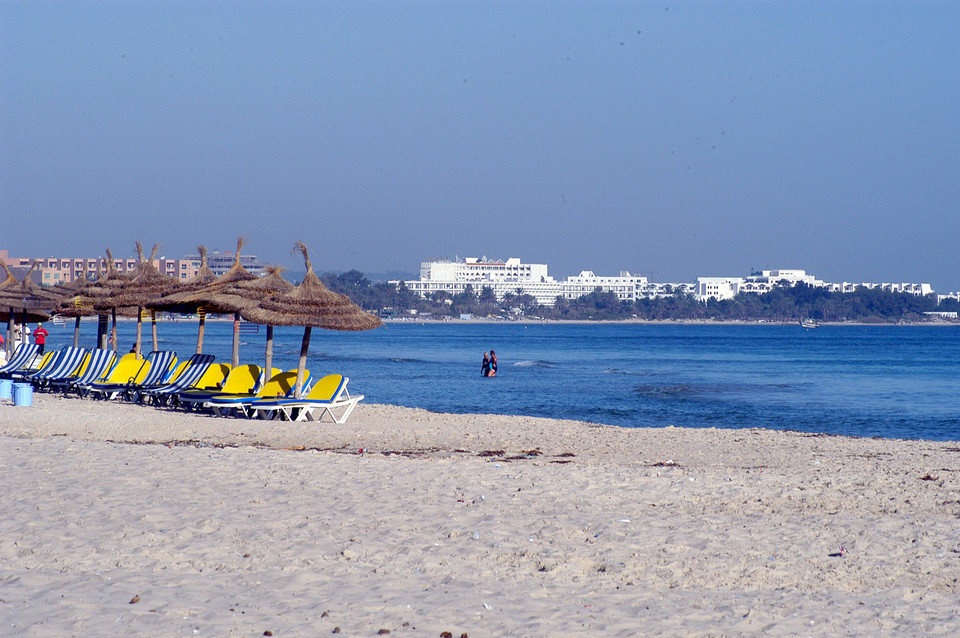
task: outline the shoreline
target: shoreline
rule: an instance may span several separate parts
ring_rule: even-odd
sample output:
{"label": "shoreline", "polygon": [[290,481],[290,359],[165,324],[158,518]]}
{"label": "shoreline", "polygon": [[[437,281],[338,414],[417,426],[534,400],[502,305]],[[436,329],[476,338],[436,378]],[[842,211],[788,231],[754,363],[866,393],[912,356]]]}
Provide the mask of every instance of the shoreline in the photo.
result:
{"label": "shoreline", "polygon": [[113,402],[66,399],[37,393],[34,407],[0,406],[0,467],[4,467],[5,517],[0,520],[0,618],[15,635],[105,634],[294,635],[378,635],[526,636],[563,634],[773,635],[936,634],[960,632],[960,537],[960,446],[955,442],[874,439],[754,429],[627,428],[541,418],[446,414],[362,402],[346,424],[291,423],[214,417]]}
{"label": "shoreline", "polygon": [[[733,325],[754,326],[799,326],[798,320],[785,321],[749,320],[667,319],[662,320],[633,318],[627,319],[593,320],[541,319],[522,318],[518,319],[479,318],[463,319],[456,317],[411,317],[409,318],[382,318],[383,324],[454,324],[458,325],[481,324],[528,324],[587,325],[591,324],[608,325],[614,324],[635,325],[700,325],[729,326]],[[818,322],[818,326],[844,326],[865,327],[869,326],[892,327],[960,327],[960,321],[953,321],[932,319],[927,321],[911,322]],[[192,316],[179,316],[175,319],[166,318],[158,319],[157,323],[199,323],[198,317]],[[208,316],[204,321],[208,323],[231,323],[235,320],[231,317],[216,317]],[[117,317],[118,323],[135,323],[137,318],[125,317]],[[143,320],[144,327],[152,323],[148,320]],[[69,327],[73,320],[67,320],[64,324]],[[252,323],[242,319],[241,323]],[[47,323],[56,323],[52,319]]]}
{"label": "shoreline", "polygon": [[[664,320],[642,319],[594,320],[521,319],[509,319],[477,318],[466,320],[452,317],[442,319],[402,318],[381,319],[386,324],[424,323],[437,324],[536,324],[579,325],[598,324],[609,325],[614,324],[635,325],[691,325],[730,326],[734,325],[753,326],[800,326],[798,321],[777,322],[764,320],[678,320],[670,319]],[[851,326],[856,327],[879,326],[902,327],[932,326],[943,327],[960,327],[960,321],[931,320],[919,322],[879,322],[875,323],[865,322],[818,322],[818,326]]]}

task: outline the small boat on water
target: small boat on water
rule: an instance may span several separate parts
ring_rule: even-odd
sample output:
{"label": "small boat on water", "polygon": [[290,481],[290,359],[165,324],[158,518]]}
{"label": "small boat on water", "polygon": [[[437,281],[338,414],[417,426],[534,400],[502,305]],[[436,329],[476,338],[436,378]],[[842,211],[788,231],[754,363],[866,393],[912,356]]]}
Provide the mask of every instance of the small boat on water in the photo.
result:
{"label": "small boat on water", "polygon": [[819,324],[815,320],[809,319],[803,319],[799,322],[801,326],[806,329],[811,329],[818,328]]}

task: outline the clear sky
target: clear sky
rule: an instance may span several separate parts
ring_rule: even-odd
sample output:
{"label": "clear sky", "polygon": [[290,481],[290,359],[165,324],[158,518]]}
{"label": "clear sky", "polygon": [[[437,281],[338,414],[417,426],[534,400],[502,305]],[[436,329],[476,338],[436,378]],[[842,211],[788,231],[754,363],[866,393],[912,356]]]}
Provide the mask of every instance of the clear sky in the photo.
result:
{"label": "clear sky", "polygon": [[662,281],[689,281],[698,276],[741,276],[760,268],[802,268],[828,281],[927,281],[941,293],[960,289],[960,1],[567,2],[563,1],[333,2],[80,1],[4,0],[0,8],[0,247],[18,255],[131,255],[136,239],[176,258],[200,245],[231,251],[239,234],[248,236],[247,250],[272,263],[295,266],[289,250],[297,239],[308,244],[316,270],[418,271],[420,261],[435,257],[482,256],[548,264],[557,278],[587,269],[610,275],[626,269]]}

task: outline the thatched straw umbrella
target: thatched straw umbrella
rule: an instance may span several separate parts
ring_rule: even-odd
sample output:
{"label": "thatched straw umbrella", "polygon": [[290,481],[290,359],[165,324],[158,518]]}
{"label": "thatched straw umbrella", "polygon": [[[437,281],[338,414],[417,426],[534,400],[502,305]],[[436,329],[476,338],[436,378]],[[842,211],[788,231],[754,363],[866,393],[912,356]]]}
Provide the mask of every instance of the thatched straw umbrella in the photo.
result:
{"label": "thatched straw umbrella", "polygon": [[57,308],[57,314],[62,316],[75,318],[75,325],[73,347],[79,347],[79,334],[81,317],[98,314],[93,309],[92,299],[86,298],[86,304],[80,296],[80,292],[83,288],[91,283],[88,279],[88,262],[85,258],[81,278],[59,284],[52,289],[61,297],[60,303]]}
{"label": "thatched straw umbrella", "polygon": [[[0,292],[15,286],[19,283],[9,269],[4,261],[0,258],[0,264],[6,273],[6,277],[0,284]],[[11,343],[12,331],[12,322],[8,325],[4,348],[9,356],[12,345]]]}
{"label": "thatched straw umbrella", "polygon": [[196,275],[190,279],[182,283],[176,291],[164,295],[152,302],[148,303],[146,307],[152,310],[161,310],[171,312],[191,313],[198,312],[199,323],[196,354],[202,354],[205,325],[206,310],[203,301],[197,300],[197,295],[204,289],[216,281],[218,277],[209,267],[207,259],[207,247],[201,244],[198,248],[201,259],[201,265]]}
{"label": "thatched straw umbrella", "polygon": [[[138,241],[136,245],[139,262],[129,280],[117,282],[107,286],[107,294],[95,300],[94,307],[98,310],[112,310],[125,307],[137,307],[137,322],[135,351],[140,357],[142,336],[142,309],[146,304],[159,298],[166,292],[174,290],[179,284],[176,280],[159,272],[153,264],[159,246],[154,244],[149,260],[144,259],[142,244]],[[152,313],[153,350],[157,350],[156,315]]]}
{"label": "thatched straw umbrella", "polygon": [[[75,316],[75,313],[90,310],[99,316],[97,347],[105,349],[108,345],[108,320],[107,311],[94,311],[94,304],[100,299],[110,297],[120,284],[129,281],[130,277],[118,271],[115,266],[111,250],[106,248],[106,271],[94,281],[80,287],[76,294],[62,300],[58,308],[61,313],[70,316]],[[113,324],[110,339],[115,350],[117,349],[116,334],[118,309],[115,307],[111,309]]]}
{"label": "thatched straw umbrella", "polygon": [[34,261],[23,281],[17,282],[7,267],[3,264],[8,276],[0,286],[0,308],[7,308],[0,312],[0,320],[7,319],[8,325],[7,350],[8,354],[12,353],[15,316],[20,313],[22,322],[25,328],[27,323],[47,321],[50,317],[49,311],[56,308],[59,298],[55,293],[43,289],[32,282],[31,275],[38,262]]}
{"label": "thatched straw umbrella", "polygon": [[[192,311],[199,310],[201,318],[208,314],[219,314],[234,313],[234,320],[232,358],[232,366],[236,367],[239,363],[239,335],[240,309],[239,302],[247,304],[247,300],[239,300],[224,294],[233,286],[241,282],[256,280],[257,277],[245,269],[239,262],[240,251],[245,242],[245,237],[239,236],[237,243],[237,249],[233,265],[228,271],[213,281],[194,290],[186,290],[182,295],[174,294],[156,301],[162,304],[167,300],[171,300],[176,303],[178,307]],[[203,343],[198,336],[198,352]]]}
{"label": "thatched straw umbrella", "polygon": [[304,326],[304,335],[302,341],[294,396],[301,397],[312,327],[344,331],[357,331],[373,329],[381,325],[380,318],[365,312],[344,295],[332,292],[324,286],[314,272],[308,254],[307,248],[303,242],[296,242],[293,252],[301,252],[305,261],[306,273],[302,282],[292,290],[277,294],[262,301],[257,306],[243,310],[243,314],[248,320],[271,326]]}
{"label": "thatched straw umbrella", "polygon": [[[238,238],[234,262],[229,270],[211,285],[214,294],[222,293],[228,288],[240,282],[255,280],[257,277],[245,269],[240,262],[240,251],[246,241],[244,235]],[[235,368],[239,363],[239,327],[241,316],[238,308],[234,308],[228,312],[234,313],[233,336],[232,364]],[[211,306],[217,307],[215,295],[211,300]]]}
{"label": "thatched straw umbrella", "polygon": [[[266,276],[252,280],[239,282],[225,291],[222,301],[233,304],[243,315],[242,309],[255,306],[262,300],[274,295],[291,291],[295,286],[280,276],[284,269],[278,266],[268,266]],[[268,375],[272,369],[273,351],[273,325],[269,323],[266,327],[265,370]]]}

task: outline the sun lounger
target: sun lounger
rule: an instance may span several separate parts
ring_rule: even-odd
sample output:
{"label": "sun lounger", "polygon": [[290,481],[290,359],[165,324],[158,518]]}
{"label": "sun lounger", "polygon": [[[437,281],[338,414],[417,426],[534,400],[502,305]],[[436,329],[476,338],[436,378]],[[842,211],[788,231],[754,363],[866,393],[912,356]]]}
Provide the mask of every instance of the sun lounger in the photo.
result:
{"label": "sun lounger", "polygon": [[50,385],[51,389],[61,390],[66,394],[80,385],[92,383],[105,378],[116,360],[115,351],[103,349],[95,349],[89,352],[84,365],[76,377],[52,381]]}
{"label": "sun lounger", "polygon": [[201,405],[212,397],[221,394],[255,393],[259,388],[263,376],[260,366],[249,364],[238,366],[232,369],[224,380],[221,387],[209,389],[193,389],[183,391],[177,394],[177,405],[189,410]]}
{"label": "sun lounger", "polygon": [[161,405],[165,404],[170,397],[182,391],[194,388],[204,375],[215,359],[214,355],[208,354],[194,354],[186,363],[181,372],[169,383],[163,386],[152,388],[145,388],[136,391],[135,401],[151,401],[156,404]]}
{"label": "sun lounger", "polygon": [[[203,407],[211,410],[220,417],[232,412],[248,415],[248,406],[256,400],[263,398],[288,396],[295,386],[297,374],[297,370],[279,372],[270,378],[257,393],[223,394],[214,395],[203,403]],[[307,382],[309,382],[309,372],[306,372]]]}
{"label": "sun lounger", "polygon": [[59,357],[59,351],[48,351],[39,356],[39,362],[35,356],[31,366],[11,373],[11,378],[18,381],[23,381],[24,378],[35,374],[43,370],[53,363],[55,359]]}
{"label": "sun lounger", "polygon": [[[320,422],[325,414],[329,414],[335,423],[344,424],[356,406],[365,397],[361,395],[351,397],[347,389],[349,378],[334,373],[318,380],[308,394],[300,398],[263,399],[253,402],[248,409],[260,416],[269,417],[278,415],[289,420],[304,421],[311,420]],[[320,414],[313,418],[318,410]]]}
{"label": "sun lounger", "polygon": [[142,362],[140,368],[134,376],[126,382],[107,384],[94,384],[90,389],[90,393],[103,398],[112,399],[122,395],[128,398],[135,389],[162,385],[171,372],[176,363],[176,354],[171,351],[151,351]]}
{"label": "sun lounger", "polygon": [[48,364],[36,372],[23,377],[23,381],[32,383],[38,389],[48,386],[50,382],[63,380],[74,377],[82,364],[87,352],[86,348],[67,346],[55,352]]}
{"label": "sun lounger", "polygon": [[131,382],[144,372],[143,367],[144,361],[138,358],[133,354],[126,354],[121,357],[111,368],[106,376],[85,384],[76,384],[72,386],[77,390],[80,397],[98,393],[99,389]]}
{"label": "sun lounger", "polygon": [[24,374],[32,372],[34,369],[32,365],[39,349],[38,344],[21,344],[17,349],[9,362],[0,368],[0,378],[13,378],[13,374]]}

